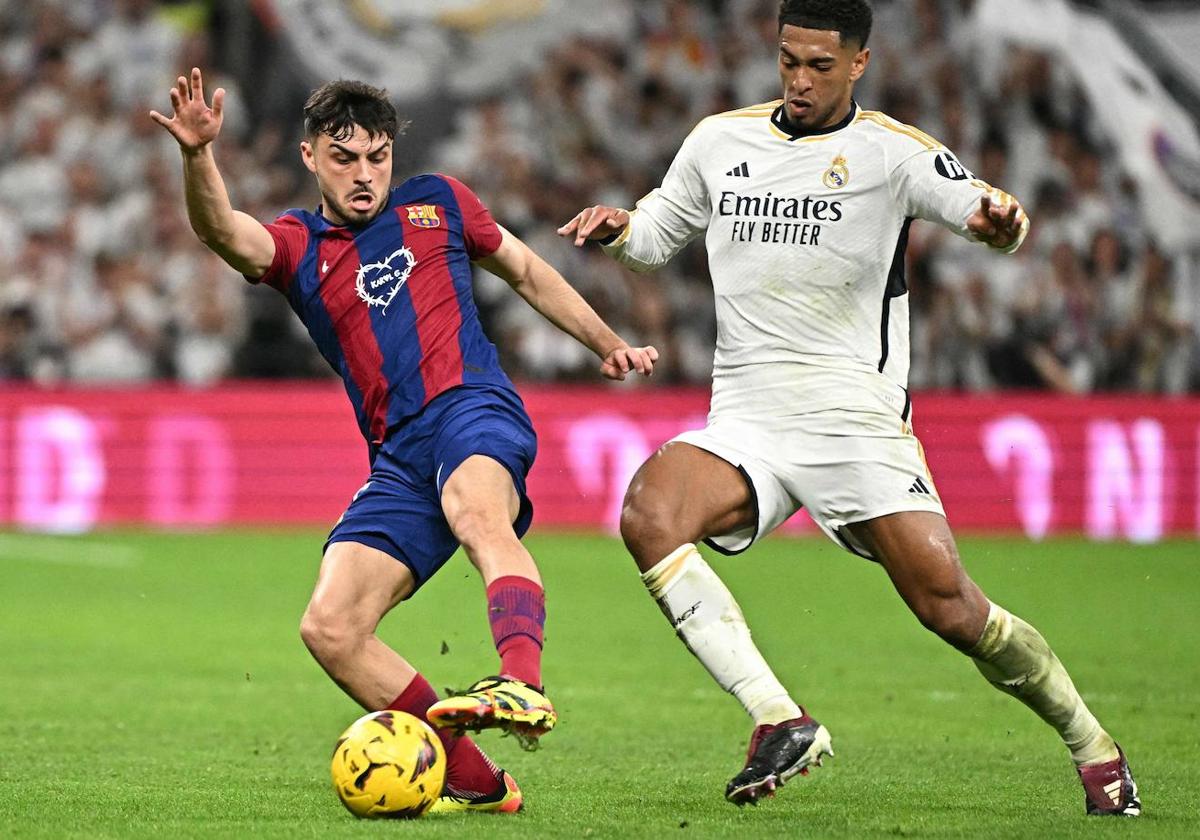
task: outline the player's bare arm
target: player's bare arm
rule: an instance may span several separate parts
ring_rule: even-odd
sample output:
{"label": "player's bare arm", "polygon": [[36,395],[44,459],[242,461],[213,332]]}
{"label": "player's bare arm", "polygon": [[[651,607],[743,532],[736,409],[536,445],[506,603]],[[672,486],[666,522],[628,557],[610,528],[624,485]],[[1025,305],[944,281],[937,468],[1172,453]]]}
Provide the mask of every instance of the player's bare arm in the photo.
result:
{"label": "player's bare arm", "polygon": [[629,223],[631,215],[626,209],[597,205],[583,210],[570,221],[556,230],[559,235],[565,237],[574,236],[574,244],[581,247],[587,240],[602,240],[621,233]]}
{"label": "player's bare arm", "polygon": [[1018,243],[1028,225],[1028,217],[1018,201],[1006,195],[995,197],[990,193],[981,197],[980,206],[967,220],[967,227],[977,239],[993,248],[1004,250],[1011,248]]}
{"label": "player's bare arm", "polygon": [[169,132],[179,144],[183,160],[185,196],[189,220],[199,239],[237,271],[252,277],[261,277],[271,265],[275,251],[274,240],[264,227],[252,217],[233,208],[212,151],[212,144],[219,134],[223,120],[224,89],[218,88],[213,92],[211,108],[204,98],[202,74],[199,68],[192,68],[190,77],[179,76],[170,92],[173,115],[169,118],[156,111],[150,111],[150,117]]}
{"label": "player's bare arm", "polygon": [[500,247],[491,255],[479,261],[480,265],[503,279],[535,309],[556,326],[582,343],[602,359],[601,372],[606,378],[621,380],[632,370],[645,376],[651,375],[659,353],[653,346],[631,347],[613,331],[555,269],[539,257],[519,238],[501,226],[502,238]]}

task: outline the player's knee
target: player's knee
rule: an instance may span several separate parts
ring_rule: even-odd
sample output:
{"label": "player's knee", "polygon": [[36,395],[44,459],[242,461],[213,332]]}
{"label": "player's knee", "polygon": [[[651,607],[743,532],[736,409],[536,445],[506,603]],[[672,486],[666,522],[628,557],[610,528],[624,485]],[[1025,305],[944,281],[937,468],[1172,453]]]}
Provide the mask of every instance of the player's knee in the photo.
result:
{"label": "player's knee", "polygon": [[455,538],[470,552],[484,549],[511,532],[511,526],[484,509],[476,507],[464,507],[457,511],[449,522]]}
{"label": "player's knee", "polygon": [[360,634],[351,621],[330,611],[315,601],[310,603],[300,623],[300,634],[304,643],[314,657],[326,667],[334,666],[338,663],[349,658],[356,647],[361,641]]}
{"label": "player's knee", "polygon": [[625,497],[620,519],[620,532],[627,547],[636,558],[649,560],[661,558],[684,542],[690,541],[688,536],[680,533],[678,520],[663,502],[650,494],[631,491]]}
{"label": "player's knee", "polygon": [[978,622],[966,593],[955,587],[955,589],[930,589],[911,601],[912,609],[922,625],[950,644],[961,649],[969,649],[978,639]]}

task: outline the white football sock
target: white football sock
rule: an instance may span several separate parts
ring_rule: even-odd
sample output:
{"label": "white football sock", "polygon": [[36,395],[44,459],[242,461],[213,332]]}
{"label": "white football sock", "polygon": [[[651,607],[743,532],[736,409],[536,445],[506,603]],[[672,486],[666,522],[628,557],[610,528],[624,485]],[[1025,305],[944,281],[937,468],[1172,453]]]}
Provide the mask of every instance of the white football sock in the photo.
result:
{"label": "white football sock", "polygon": [[1091,764],[1116,759],[1118,755],[1115,743],[1084,704],[1067,672],[1039,632],[1028,624],[992,602],[985,628],[979,642],[968,653],[986,679],[1001,690],[1018,698],[1032,709],[1059,733],[1077,765]]}
{"label": "white football sock", "polygon": [[803,713],[777,679],[754,644],[741,611],[730,592],[702,558],[693,544],[687,542],[642,575],[643,582],[689,650],[696,656],[722,688],[736,697],[758,725],[777,723],[799,717]]}

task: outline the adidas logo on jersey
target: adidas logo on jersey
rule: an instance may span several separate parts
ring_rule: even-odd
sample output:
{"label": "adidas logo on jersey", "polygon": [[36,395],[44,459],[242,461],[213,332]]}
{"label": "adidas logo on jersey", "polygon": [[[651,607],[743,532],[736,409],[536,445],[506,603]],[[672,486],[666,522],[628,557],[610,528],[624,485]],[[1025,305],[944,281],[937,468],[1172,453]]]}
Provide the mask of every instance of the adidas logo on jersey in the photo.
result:
{"label": "adidas logo on jersey", "polygon": [[928,495],[932,495],[932,493],[920,477],[917,477],[908,491],[910,493],[914,493]]}
{"label": "adidas logo on jersey", "polygon": [[724,173],[728,176],[737,177],[749,177],[748,162],[742,162],[741,164]]}

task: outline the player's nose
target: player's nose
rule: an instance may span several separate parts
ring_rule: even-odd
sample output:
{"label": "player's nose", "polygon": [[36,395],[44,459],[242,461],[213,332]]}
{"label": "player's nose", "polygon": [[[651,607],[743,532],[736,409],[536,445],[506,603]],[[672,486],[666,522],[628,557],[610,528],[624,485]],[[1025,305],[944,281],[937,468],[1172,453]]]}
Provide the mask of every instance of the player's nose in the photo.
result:
{"label": "player's nose", "polygon": [[812,86],[811,79],[808,74],[800,70],[796,70],[789,79],[788,88],[790,93],[797,94],[803,94],[810,90]]}

